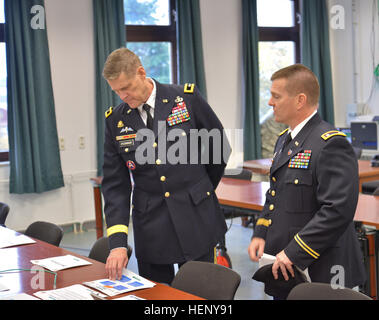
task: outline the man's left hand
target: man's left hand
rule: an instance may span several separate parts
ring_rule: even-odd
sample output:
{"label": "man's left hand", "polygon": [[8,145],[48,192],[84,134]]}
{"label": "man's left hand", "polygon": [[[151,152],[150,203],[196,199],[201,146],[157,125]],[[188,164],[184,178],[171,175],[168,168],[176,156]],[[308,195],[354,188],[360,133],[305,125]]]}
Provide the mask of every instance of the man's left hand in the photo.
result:
{"label": "man's left hand", "polygon": [[281,252],[276,255],[276,259],[272,267],[272,272],[275,280],[279,279],[278,278],[278,273],[279,267],[281,271],[285,280],[288,281],[289,277],[287,271],[288,270],[292,276],[293,278],[294,276],[293,264],[290,260],[285,253],[283,249]]}

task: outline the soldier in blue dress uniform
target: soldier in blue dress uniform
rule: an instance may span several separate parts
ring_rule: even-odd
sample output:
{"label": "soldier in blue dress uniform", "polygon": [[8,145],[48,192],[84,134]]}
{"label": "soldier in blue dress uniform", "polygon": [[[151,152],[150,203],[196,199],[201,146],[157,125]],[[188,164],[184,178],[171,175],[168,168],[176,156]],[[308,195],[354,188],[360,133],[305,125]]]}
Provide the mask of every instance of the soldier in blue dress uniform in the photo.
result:
{"label": "soldier in blue dress uniform", "polygon": [[[311,70],[301,65],[294,65],[277,71],[272,77],[271,98],[269,103],[273,108],[275,121],[286,124],[290,127],[280,134],[275,147],[273,160],[270,172],[270,187],[267,192],[264,208],[258,218],[251,243],[248,250],[252,260],[258,261],[264,252],[277,257],[272,268],[273,278],[278,279],[278,272],[282,272],[285,280],[294,275],[294,266],[302,270],[308,269],[311,281],[329,283],[351,288],[363,284],[365,280],[365,274],[362,255],[355,231],[353,222],[358,198],[358,169],[357,160],[352,147],[343,133],[336,130],[333,126],[322,120],[317,112],[320,86],[316,77]],[[336,270],[342,271],[340,275],[336,275]]]}
{"label": "soldier in blue dress uniform", "polygon": [[[226,224],[215,193],[216,188],[223,174],[230,152],[230,147],[223,133],[223,126],[209,105],[202,97],[194,84],[178,85],[166,85],[147,77],[146,73],[137,56],[128,49],[122,48],[111,53],[105,64],[103,75],[112,89],[117,93],[124,102],[106,112],[104,159],[102,189],[105,202],[104,209],[111,251],[106,264],[106,269],[111,280],[120,277],[121,270],[127,263],[126,250],[131,207],[132,211],[135,251],[140,275],[158,282],[170,283],[174,276],[174,263],[180,265],[189,260],[214,261],[214,246],[225,236]],[[190,139],[201,129],[214,134],[206,143],[200,139]]]}

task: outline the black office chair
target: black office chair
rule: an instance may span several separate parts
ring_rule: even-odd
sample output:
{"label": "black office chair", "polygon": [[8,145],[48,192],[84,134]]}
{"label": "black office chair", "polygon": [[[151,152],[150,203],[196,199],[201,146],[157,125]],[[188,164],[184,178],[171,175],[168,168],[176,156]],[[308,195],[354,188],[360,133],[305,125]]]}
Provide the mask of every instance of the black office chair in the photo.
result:
{"label": "black office chair", "polygon": [[[103,237],[98,239],[97,239],[91,249],[88,257],[97,261],[104,263],[106,263],[107,257],[109,256],[110,250],[109,245],[109,241],[107,237]],[[130,259],[133,249],[128,245],[127,251],[128,259]]]}
{"label": "black office chair", "polygon": [[242,168],[238,168],[236,169],[226,169],[224,174],[223,177],[230,178],[245,180],[251,180],[252,178],[252,171],[247,169]]}
{"label": "black office chair", "polygon": [[180,267],[171,285],[172,287],[198,296],[210,300],[233,300],[237,289],[238,289],[241,279],[240,275],[236,272],[230,269],[220,265],[207,262],[189,261]]}
{"label": "black office chair", "polygon": [[288,295],[287,300],[371,300],[373,299],[361,293],[351,289],[347,288],[341,289],[337,289],[333,288],[330,284],[324,283],[302,283],[293,288]]}
{"label": "black office chair", "polygon": [[362,154],[362,149],[357,147],[353,147],[354,152],[358,160],[359,158],[360,160],[360,158]]}
{"label": "black office chair", "polygon": [[371,181],[362,183],[362,193],[365,194],[374,194],[374,193],[379,187],[379,180],[373,180],[375,181]]}
{"label": "black office chair", "polygon": [[10,210],[9,206],[7,204],[0,202],[0,224],[1,226],[5,226],[5,222],[7,217]]}
{"label": "black office chair", "polygon": [[63,232],[62,228],[52,223],[48,222],[41,221],[37,221],[37,222],[32,223],[26,230],[24,234],[33,238],[44,241],[53,245],[58,246],[59,246],[63,236]]}
{"label": "black office chair", "polygon": [[[247,169],[240,168],[236,168],[238,169],[229,169],[225,170],[223,177],[243,180],[247,180],[251,181],[252,177],[252,171],[251,171]],[[236,208],[232,208],[227,206],[221,205],[221,208],[226,219],[228,219],[236,217],[242,217],[249,216],[250,212],[247,210],[240,209]]]}

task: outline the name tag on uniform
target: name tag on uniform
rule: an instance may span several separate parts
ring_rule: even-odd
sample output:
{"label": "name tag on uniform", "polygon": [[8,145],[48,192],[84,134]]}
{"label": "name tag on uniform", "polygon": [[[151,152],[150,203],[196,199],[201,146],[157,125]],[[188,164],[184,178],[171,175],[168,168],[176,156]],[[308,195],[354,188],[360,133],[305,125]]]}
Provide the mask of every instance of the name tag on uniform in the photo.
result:
{"label": "name tag on uniform", "polygon": [[125,140],[119,141],[119,147],[125,147],[132,146],[134,145],[135,141],[134,139],[128,139],[130,140]]}

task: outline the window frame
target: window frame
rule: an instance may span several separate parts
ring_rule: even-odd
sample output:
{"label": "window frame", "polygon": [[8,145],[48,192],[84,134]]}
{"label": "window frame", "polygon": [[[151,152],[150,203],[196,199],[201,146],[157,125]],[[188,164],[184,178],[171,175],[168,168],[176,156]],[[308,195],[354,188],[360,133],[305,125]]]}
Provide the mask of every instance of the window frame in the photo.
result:
{"label": "window frame", "polygon": [[[5,23],[0,23],[0,42],[6,42],[5,39]],[[9,161],[9,150],[5,152],[0,152],[0,162],[4,162]]]}
{"label": "window frame", "polygon": [[128,42],[171,42],[171,49],[172,67],[171,74],[173,83],[176,84],[178,80],[178,61],[177,46],[176,5],[176,0],[169,0],[169,5],[170,25],[137,25],[125,24],[126,40]]}
{"label": "window frame", "polygon": [[301,63],[300,33],[300,24],[299,20],[300,12],[300,0],[290,0],[294,2],[294,7],[293,5],[294,12],[295,22],[293,27],[258,27],[259,37],[259,42],[264,42],[285,41],[293,41],[295,44],[295,59],[296,63]]}

